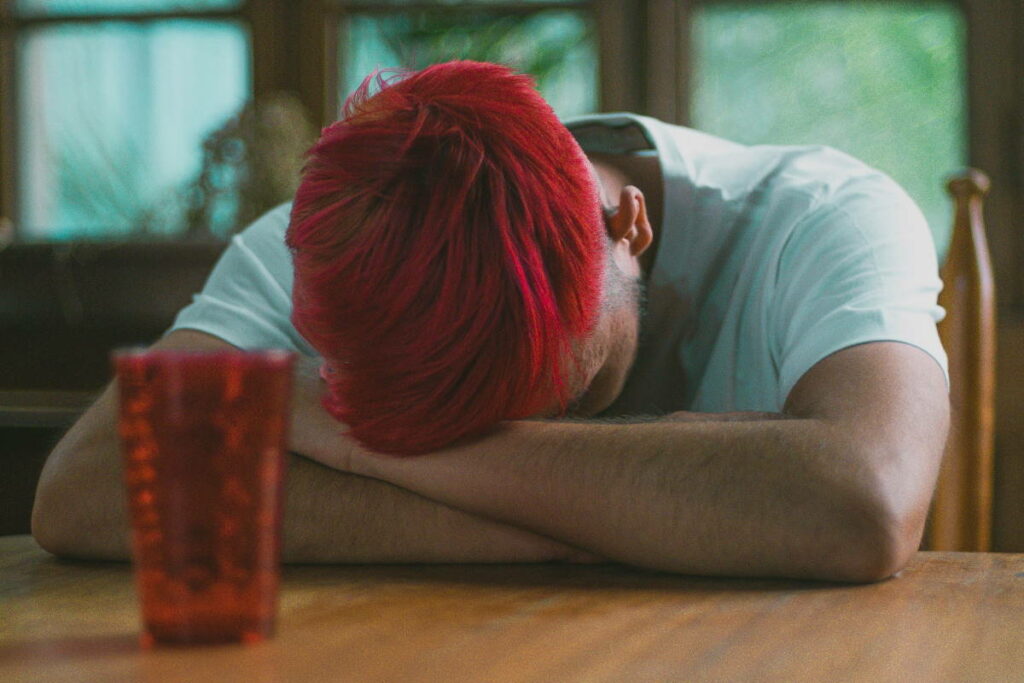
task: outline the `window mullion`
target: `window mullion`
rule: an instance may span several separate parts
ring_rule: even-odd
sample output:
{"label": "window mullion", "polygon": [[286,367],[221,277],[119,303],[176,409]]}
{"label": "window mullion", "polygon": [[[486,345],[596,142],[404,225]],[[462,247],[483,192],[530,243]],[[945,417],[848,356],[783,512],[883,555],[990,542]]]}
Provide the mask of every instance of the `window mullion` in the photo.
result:
{"label": "window mullion", "polygon": [[669,122],[680,124],[689,123],[690,58],[690,3],[682,3],[675,0],[647,0],[646,27],[645,82],[646,94],[644,106],[645,113]]}
{"label": "window mullion", "polygon": [[336,50],[336,22],[332,13],[328,12],[325,0],[308,0],[300,3],[288,3],[293,10],[291,19],[292,33],[289,46],[293,61],[299,95],[309,111],[313,121],[320,125],[326,125],[336,118],[336,107],[333,101],[334,83],[336,79],[331,50]]}
{"label": "window mullion", "polygon": [[1024,63],[1024,52],[1019,37],[1024,29],[1024,10],[1015,0],[965,0],[967,22],[967,63],[969,162],[990,175],[994,180],[991,192],[986,200],[986,218],[1000,304],[1003,309],[1024,307],[1024,270],[1018,266],[1024,258],[1024,174],[1021,169],[1024,164],[1024,142],[1018,138],[1024,134],[1020,122],[1024,114],[1024,88],[1020,76]]}
{"label": "window mullion", "polygon": [[644,112],[643,41],[642,3],[635,0],[596,0],[595,5],[600,62],[600,110],[605,111],[629,111]]}
{"label": "window mullion", "polygon": [[5,221],[14,221],[17,214],[17,155],[16,151],[17,137],[17,126],[16,113],[17,109],[15,75],[15,39],[12,33],[0,33],[0,250],[4,246],[3,241],[13,235],[5,234],[11,224]]}

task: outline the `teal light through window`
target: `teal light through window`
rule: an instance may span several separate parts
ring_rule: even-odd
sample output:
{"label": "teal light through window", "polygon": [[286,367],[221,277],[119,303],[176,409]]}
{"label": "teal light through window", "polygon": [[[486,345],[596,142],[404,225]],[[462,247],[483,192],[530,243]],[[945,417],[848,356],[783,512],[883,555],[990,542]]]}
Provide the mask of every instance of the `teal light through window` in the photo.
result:
{"label": "teal light through window", "polygon": [[452,59],[466,59],[503,63],[534,77],[541,92],[559,115],[565,117],[595,111],[598,99],[596,38],[589,14],[580,11],[542,10],[532,13],[499,14],[495,12],[469,10],[459,13],[422,11],[350,16],[341,32],[339,61],[342,70],[339,76],[341,102],[370,73],[377,69],[402,66],[416,69]]}
{"label": "teal light through window", "polygon": [[200,168],[203,139],[243,107],[250,94],[248,38],[244,29],[232,22],[180,21],[140,24],[66,24],[27,30],[18,45],[19,197],[18,235],[24,240],[54,240],[108,238],[131,233],[172,234],[182,230],[183,190]]}
{"label": "teal light through window", "polygon": [[966,159],[965,86],[965,30],[962,15],[953,3],[794,2],[763,4],[707,4],[694,13],[695,87],[693,95],[693,126],[747,144],[827,144],[846,152],[888,173],[914,197],[926,215],[942,252],[948,239],[951,216],[950,203],[942,188],[945,176],[963,166]]}
{"label": "teal light through window", "polygon": [[237,8],[242,4],[242,0],[14,0],[13,5],[16,12],[38,14],[61,15],[114,14],[149,12],[164,12],[225,10]]}

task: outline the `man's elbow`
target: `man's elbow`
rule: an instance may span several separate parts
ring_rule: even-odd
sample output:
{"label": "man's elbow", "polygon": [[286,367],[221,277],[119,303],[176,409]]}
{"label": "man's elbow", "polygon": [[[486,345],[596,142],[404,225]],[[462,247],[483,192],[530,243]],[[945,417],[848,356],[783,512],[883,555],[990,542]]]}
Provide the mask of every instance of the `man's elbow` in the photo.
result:
{"label": "man's elbow", "polygon": [[47,468],[41,477],[37,488],[31,516],[31,533],[37,544],[49,553],[62,557],[80,557],[89,537],[80,526],[86,520],[74,511],[75,499],[66,489],[61,477]]}
{"label": "man's elbow", "polygon": [[53,489],[53,485],[44,474],[37,487],[31,518],[31,534],[38,545],[52,554],[60,556],[71,555],[71,536],[60,522],[59,507]]}
{"label": "man's elbow", "polygon": [[38,545],[50,553],[60,557],[81,559],[122,560],[128,557],[127,535],[123,533],[123,502],[120,490],[106,485],[105,481],[81,483],[70,473],[47,467],[42,474],[37,489],[31,517],[31,533]]}
{"label": "man's elbow", "polygon": [[895,575],[907,565],[917,551],[920,535],[916,535],[918,540],[912,540],[912,535],[879,529],[872,533],[860,534],[851,541],[843,566],[839,568],[836,579],[858,583],[871,583],[885,580]]}
{"label": "man's elbow", "polygon": [[127,545],[108,531],[97,530],[97,521],[76,515],[70,507],[37,494],[31,518],[31,534],[39,547],[56,556],[71,559],[100,560],[124,560],[128,558]]}
{"label": "man's elbow", "polygon": [[919,548],[927,515],[930,492],[916,491],[911,492],[891,481],[882,481],[864,492],[855,517],[848,525],[847,551],[844,555],[840,579],[853,582],[876,582],[890,578],[903,569],[915,555]]}

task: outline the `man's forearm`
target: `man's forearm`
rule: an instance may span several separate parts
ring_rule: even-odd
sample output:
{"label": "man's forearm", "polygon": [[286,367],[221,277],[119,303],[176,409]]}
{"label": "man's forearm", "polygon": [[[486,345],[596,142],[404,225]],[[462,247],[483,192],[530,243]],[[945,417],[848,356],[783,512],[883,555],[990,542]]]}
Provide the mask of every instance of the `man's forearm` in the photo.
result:
{"label": "man's forearm", "polygon": [[338,467],[381,478],[459,508],[544,534],[610,559],[647,567],[698,574],[769,575],[852,580],[878,579],[897,571],[917,549],[943,448],[948,414],[942,371],[929,356],[905,344],[874,344],[846,349],[817,364],[791,392],[786,419],[760,419],[757,415],[739,414],[724,422],[683,413],[670,420],[632,424],[603,424],[568,422],[511,422],[486,439],[415,458],[391,458],[338,447]]}
{"label": "man's forearm", "polygon": [[381,477],[458,508],[528,528],[623,563],[684,573],[737,575],[838,576],[832,565],[844,563],[858,534],[868,535],[872,529],[857,530],[856,523],[870,524],[871,514],[853,487],[842,489],[848,474],[817,444],[831,438],[827,431],[804,420],[728,422],[647,422],[633,425],[553,422],[512,422],[477,448],[460,447],[406,460],[371,455],[362,465],[366,474]]}
{"label": "man's forearm", "polygon": [[[384,482],[332,470],[293,454],[289,463],[283,535],[283,557],[288,562],[460,562],[537,561],[584,558],[583,554],[543,537],[447,507]],[[129,556],[128,531],[121,462],[114,426],[114,397],[110,389],[65,437],[49,457],[40,481],[33,518],[33,532],[43,546],[55,554],[94,559],[125,559]]]}
{"label": "man's forearm", "polygon": [[451,562],[533,562],[590,560],[591,556],[550,539],[515,527],[490,521],[436,502],[382,481],[339,472],[300,456],[290,456],[283,553],[283,561],[304,563]]}

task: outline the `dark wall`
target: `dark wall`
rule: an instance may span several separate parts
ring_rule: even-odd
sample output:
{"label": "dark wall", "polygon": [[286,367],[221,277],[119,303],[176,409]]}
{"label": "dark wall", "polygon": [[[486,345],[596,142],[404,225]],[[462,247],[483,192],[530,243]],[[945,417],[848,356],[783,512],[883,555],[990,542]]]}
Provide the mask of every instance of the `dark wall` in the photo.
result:
{"label": "dark wall", "polygon": [[0,251],[0,390],[94,390],[106,382],[109,376],[108,356],[111,349],[124,345],[147,344],[161,335],[176,314],[200,288],[224,245],[220,244],[125,244],[117,245],[23,245]]}
{"label": "dark wall", "polygon": [[[65,430],[75,411],[110,379],[109,352],[116,347],[151,343],[167,329],[177,311],[200,289],[224,244],[119,245],[21,245],[0,250],[0,534],[27,533],[36,482],[46,455]],[[58,417],[43,414],[43,408],[56,405],[75,406]]]}

